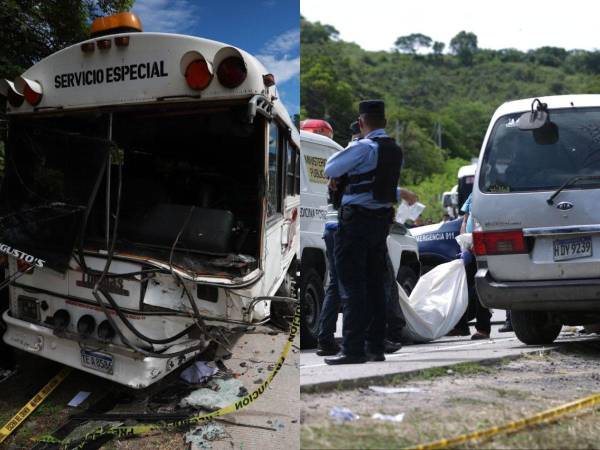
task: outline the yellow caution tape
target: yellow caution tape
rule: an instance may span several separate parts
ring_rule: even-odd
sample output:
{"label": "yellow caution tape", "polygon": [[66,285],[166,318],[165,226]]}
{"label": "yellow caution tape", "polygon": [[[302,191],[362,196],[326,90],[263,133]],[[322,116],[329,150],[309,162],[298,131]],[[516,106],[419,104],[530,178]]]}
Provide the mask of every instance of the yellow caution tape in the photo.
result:
{"label": "yellow caution tape", "polygon": [[429,443],[408,448],[408,450],[429,450],[449,448],[475,439],[488,438],[501,433],[511,431],[513,432],[554,419],[571,412],[588,407],[600,402],[600,394],[594,394],[587,397],[544,411],[528,417],[510,422],[501,426],[497,426],[447,439],[443,439]]}
{"label": "yellow caution tape", "polygon": [[40,404],[41,404],[68,375],[73,370],[69,367],[65,367],[53,378],[24,406],[0,429],[0,444],[27,418]]}
{"label": "yellow caution tape", "polygon": [[57,439],[52,436],[42,436],[37,441],[58,444],[64,448],[77,449],[81,449],[87,444],[105,435],[111,435],[118,438],[127,437],[131,437],[148,433],[153,431],[171,429],[179,429],[202,422],[210,420],[214,418],[238,411],[248,406],[264,393],[282,367],[300,327],[300,306],[297,305],[288,338],[274,368],[260,386],[237,401],[216,411],[210,413],[193,416],[185,419],[169,422],[164,422],[153,424],[142,424],[130,426],[109,426],[101,427],[87,434],[80,439],[72,440],[61,440]]}

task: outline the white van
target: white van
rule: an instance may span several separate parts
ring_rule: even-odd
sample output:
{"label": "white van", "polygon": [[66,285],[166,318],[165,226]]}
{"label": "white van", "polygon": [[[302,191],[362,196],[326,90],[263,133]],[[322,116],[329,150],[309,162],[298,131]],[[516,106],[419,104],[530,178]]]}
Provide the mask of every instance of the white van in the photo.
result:
{"label": "white van", "polygon": [[[317,345],[318,320],[324,296],[324,287],[327,277],[327,261],[323,237],[327,206],[327,179],[323,172],[327,158],[343,148],[332,140],[319,134],[301,131],[300,136],[302,149],[301,168],[301,197],[300,218],[301,248],[301,271],[300,298],[302,311],[301,322],[301,344],[303,348],[311,348]],[[417,242],[404,225],[396,223],[392,226],[388,240],[388,249],[399,284],[409,293],[415,285],[420,274],[420,266]]]}
{"label": "white van", "polygon": [[476,284],[481,301],[488,308],[511,309],[513,326],[517,337],[526,344],[548,344],[557,337],[563,324],[574,325],[600,322],[600,158],[600,95],[565,95],[513,101],[503,104],[494,114],[483,143],[474,187],[472,213],[477,225],[473,235],[478,264]]}

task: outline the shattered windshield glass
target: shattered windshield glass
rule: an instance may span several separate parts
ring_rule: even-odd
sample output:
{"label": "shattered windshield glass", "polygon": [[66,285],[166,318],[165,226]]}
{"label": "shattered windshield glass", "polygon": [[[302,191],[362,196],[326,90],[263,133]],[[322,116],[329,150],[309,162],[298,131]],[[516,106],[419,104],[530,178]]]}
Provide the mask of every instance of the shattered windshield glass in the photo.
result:
{"label": "shattered windshield glass", "polygon": [[[96,192],[105,168],[109,146],[108,141],[92,135],[99,135],[98,129],[106,131],[102,119],[97,119],[88,135],[74,133],[64,124],[78,122],[71,119],[64,118],[43,120],[13,120],[10,130],[5,161],[5,175],[0,193],[0,244],[4,244],[5,252],[17,250],[33,257],[37,264],[46,265],[58,271],[64,272],[79,236],[86,211]],[[87,128],[80,125],[78,129],[80,133]]]}
{"label": "shattered windshield glass", "polygon": [[[501,117],[495,124],[485,152],[480,179],[480,188],[485,192],[520,192],[542,190],[555,190],[565,182],[575,176],[600,175],[600,108],[574,108],[562,110],[550,110],[551,121],[558,126],[559,138],[557,142],[549,145],[542,145],[535,142],[532,132],[520,130],[515,124],[520,114],[514,114]],[[576,189],[588,186],[597,186],[597,181],[577,183]]]}

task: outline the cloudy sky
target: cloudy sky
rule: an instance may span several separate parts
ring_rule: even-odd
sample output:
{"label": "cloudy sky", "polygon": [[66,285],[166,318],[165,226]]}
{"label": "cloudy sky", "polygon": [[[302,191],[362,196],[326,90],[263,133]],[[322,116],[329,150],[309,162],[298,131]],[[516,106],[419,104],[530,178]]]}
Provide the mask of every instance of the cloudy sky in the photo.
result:
{"label": "cloudy sky", "polygon": [[301,14],[307,19],[333,25],[340,33],[341,40],[355,42],[367,50],[390,50],[397,37],[419,32],[448,45],[453,36],[463,30],[473,32],[478,36],[479,47],[492,49],[511,48],[526,50],[543,46],[556,46],[568,49],[590,49],[600,48],[600,41],[597,36],[600,4],[589,0],[502,1],[460,0],[420,0],[416,1],[392,0],[301,0]]}
{"label": "cloudy sky", "polygon": [[145,31],[186,34],[221,41],[242,49],[258,57],[270,72],[274,73],[280,95],[291,116],[299,111],[299,75],[300,71],[299,18],[299,0],[223,0],[219,1],[207,0],[135,0],[133,11],[139,15]]}

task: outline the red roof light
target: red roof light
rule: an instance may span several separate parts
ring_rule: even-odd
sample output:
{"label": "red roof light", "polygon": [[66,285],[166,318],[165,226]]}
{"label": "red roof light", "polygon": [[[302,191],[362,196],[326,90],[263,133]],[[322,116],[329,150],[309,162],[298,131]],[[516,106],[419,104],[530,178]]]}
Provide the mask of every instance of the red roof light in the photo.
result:
{"label": "red roof light", "polygon": [[331,139],[333,138],[333,129],[330,124],[326,121],[321,119],[306,119],[300,123],[300,128],[301,130],[317,134],[323,135]]}
{"label": "red roof light", "polygon": [[246,66],[242,58],[235,56],[231,56],[224,59],[219,65],[217,72],[217,76],[219,81],[223,86],[231,89],[237,87],[243,83],[247,76],[247,71]]}
{"label": "red roof light", "polygon": [[213,76],[207,62],[203,59],[198,59],[193,61],[187,66],[185,74],[186,82],[191,89],[198,90],[202,90],[209,86]]}

